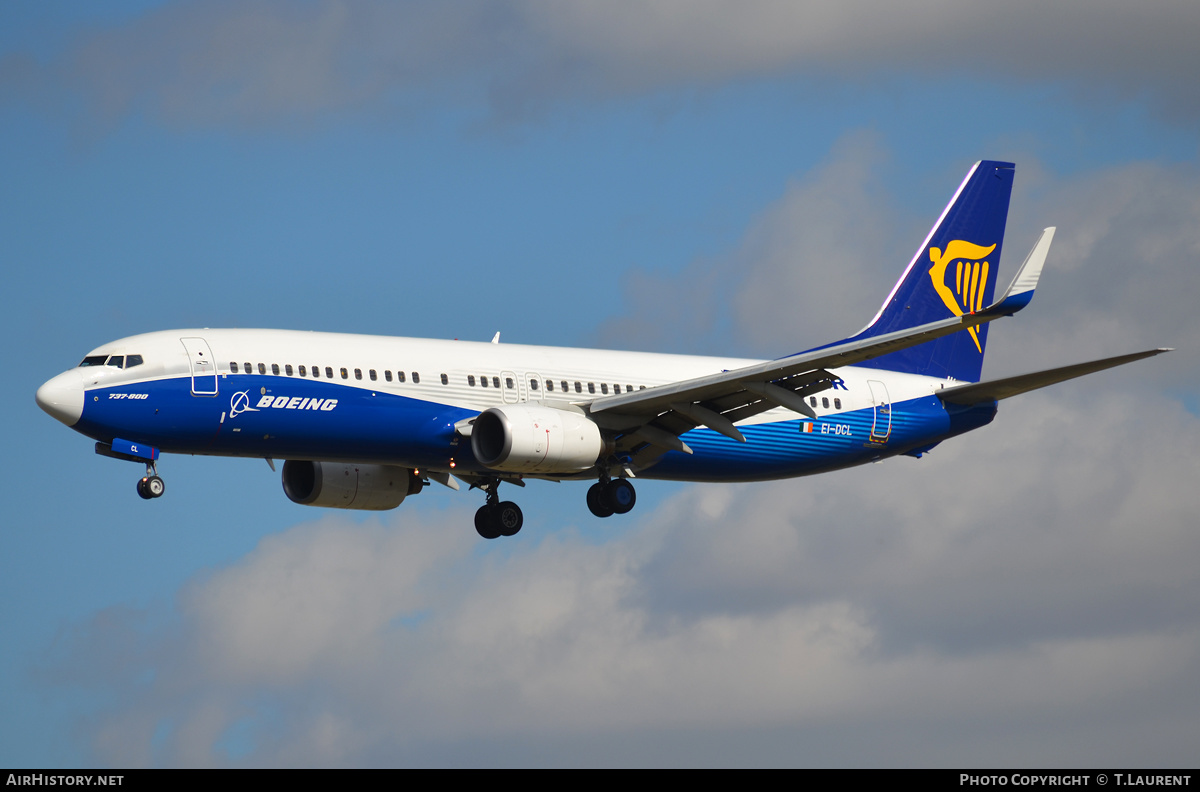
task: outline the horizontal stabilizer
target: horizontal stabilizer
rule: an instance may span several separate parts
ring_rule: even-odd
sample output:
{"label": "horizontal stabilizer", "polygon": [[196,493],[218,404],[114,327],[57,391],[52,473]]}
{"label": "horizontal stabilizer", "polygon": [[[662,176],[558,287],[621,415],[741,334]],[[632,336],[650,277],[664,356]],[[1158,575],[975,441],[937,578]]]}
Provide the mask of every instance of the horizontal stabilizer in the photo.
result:
{"label": "horizontal stabilizer", "polygon": [[935,394],[944,402],[967,405],[1003,399],[1099,371],[1154,356],[1171,350],[1166,347],[1140,352],[1012,377],[944,389]]}

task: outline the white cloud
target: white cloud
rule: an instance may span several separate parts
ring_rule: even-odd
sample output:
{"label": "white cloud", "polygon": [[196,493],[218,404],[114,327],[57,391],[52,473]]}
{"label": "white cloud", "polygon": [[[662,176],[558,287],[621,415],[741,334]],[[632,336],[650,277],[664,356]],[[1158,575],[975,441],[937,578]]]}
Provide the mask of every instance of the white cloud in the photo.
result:
{"label": "white cloud", "polygon": [[886,199],[879,174],[888,157],[877,134],[861,130],[845,134],[815,170],[789,182],[781,197],[761,213],[732,254],[692,261],[683,272],[667,277],[634,269],[625,276],[626,314],[610,320],[600,328],[600,346],[700,354],[727,353],[782,355],[857,332],[877,310],[891,284],[903,268],[904,260],[895,255],[896,212]]}
{"label": "white cloud", "polygon": [[[1186,121],[1200,112],[1200,94],[1192,77],[1200,68],[1200,58],[1191,38],[1200,12],[1188,0],[1161,0],[1137,5],[1081,0],[1057,4],[1052,14],[1042,4],[929,1],[901,4],[868,0],[838,3],[748,2],[554,2],[514,0],[504,3],[326,3],[302,6],[286,3],[180,3],[154,9],[130,25],[83,35],[66,61],[49,65],[48,71],[108,116],[144,109],[171,123],[259,124],[302,119],[330,110],[387,105],[428,94],[485,96],[493,116],[515,117],[557,101],[636,95],[663,89],[708,87],[742,79],[787,74],[827,81],[833,72],[850,81],[909,73],[928,77],[949,74],[1059,86],[1106,104],[1117,98],[1148,98],[1164,113]],[[0,64],[0,83],[20,93],[44,82],[46,76],[16,53]]]}
{"label": "white cloud", "polygon": [[1134,162],[1061,179],[1039,174],[1029,201],[1014,201],[1008,235],[1008,255],[1025,253],[1018,240],[1031,240],[1043,224],[1059,227],[1041,288],[1027,318],[998,325],[993,338],[997,363],[1011,371],[1023,358],[1036,367],[1160,346],[1180,348],[1154,370],[1157,384],[1196,391],[1200,344],[1200,319],[1191,306],[1191,295],[1200,289],[1200,272],[1189,263],[1200,257],[1200,232],[1194,219],[1200,215],[1200,184],[1195,166]]}
{"label": "white cloud", "polygon": [[[758,349],[778,347],[780,339],[811,340],[813,344],[850,335],[861,329],[882,303],[890,284],[902,271],[904,260],[889,257],[887,245],[895,236],[895,213],[885,201],[879,171],[886,158],[877,135],[854,131],[840,139],[819,169],[790,184],[783,198],[770,208],[748,234],[733,266],[743,279],[733,298],[736,327]],[[779,349],[778,354],[801,350]]]}

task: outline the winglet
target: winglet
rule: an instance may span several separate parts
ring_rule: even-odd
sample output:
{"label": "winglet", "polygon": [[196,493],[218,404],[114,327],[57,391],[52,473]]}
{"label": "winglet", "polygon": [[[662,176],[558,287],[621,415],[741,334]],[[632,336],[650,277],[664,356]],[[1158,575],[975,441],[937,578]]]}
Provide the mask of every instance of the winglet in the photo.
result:
{"label": "winglet", "polygon": [[1044,230],[1017,272],[1012,282],[1000,300],[985,310],[985,313],[999,313],[1003,315],[1011,315],[1028,305],[1032,298],[1040,277],[1056,228],[1049,227]]}

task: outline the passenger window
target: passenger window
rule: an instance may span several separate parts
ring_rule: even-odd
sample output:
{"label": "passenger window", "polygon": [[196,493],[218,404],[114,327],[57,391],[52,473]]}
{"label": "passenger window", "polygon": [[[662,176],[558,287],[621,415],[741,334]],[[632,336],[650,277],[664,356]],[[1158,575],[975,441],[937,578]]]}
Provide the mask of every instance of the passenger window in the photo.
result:
{"label": "passenger window", "polygon": [[580,381],[576,381],[574,384],[576,394],[577,393],[582,393],[582,386]]}
{"label": "passenger window", "polygon": [[244,373],[248,374],[252,374],[252,364],[247,361],[244,365]]}
{"label": "passenger window", "polygon": [[79,367],[83,367],[100,366],[104,365],[107,359],[107,355],[99,355],[97,356],[89,356],[84,358],[84,360],[80,363]]}
{"label": "passenger window", "polygon": [[569,392],[568,381],[563,380],[562,382],[561,380],[561,388],[564,393],[565,393]]}
{"label": "passenger window", "polygon": [[237,362],[231,362],[230,367],[231,373],[239,373],[239,367]]}
{"label": "passenger window", "polygon": [[306,366],[300,365],[298,368],[298,372],[299,376],[303,377],[307,376],[307,371]]}
{"label": "passenger window", "polygon": [[632,392],[634,389],[632,385],[627,384],[626,387],[626,392]]}
{"label": "passenger window", "polygon": [[829,406],[829,401],[827,397],[823,397],[821,401],[822,401],[822,407],[824,408],[828,408]]}
{"label": "passenger window", "polygon": [[109,366],[119,368],[123,368],[124,360],[124,356],[113,356],[108,359],[107,364]]}
{"label": "passenger window", "polygon": [[420,376],[419,373],[414,371],[412,374],[412,382],[415,384],[419,384],[420,380]]}
{"label": "passenger window", "polygon": [[546,389],[549,393],[554,391],[554,384],[553,380],[546,380]]}
{"label": "passenger window", "polygon": [[810,405],[815,408],[817,405],[817,397],[813,396],[814,397],[810,397]]}
{"label": "passenger window", "polygon": [[392,382],[393,379],[391,370],[385,370],[384,374],[386,382]]}
{"label": "passenger window", "polygon": [[474,375],[467,375],[467,379],[469,386],[474,387],[476,384],[476,380]]}
{"label": "passenger window", "polygon": [[644,385],[639,387],[639,390],[644,390],[646,389],[646,385],[645,387]]}
{"label": "passenger window", "polygon": [[498,376],[492,376],[492,383],[494,388],[499,389],[500,387],[500,381]]}
{"label": "passenger window", "polygon": [[143,363],[143,357],[140,355],[130,355],[126,357],[125,369],[140,365]]}
{"label": "passenger window", "polygon": [[406,374],[402,371],[397,371],[396,375],[398,382],[402,383],[406,382]]}
{"label": "passenger window", "polygon": [[354,370],[355,380],[362,380],[362,372],[360,368],[355,368]]}
{"label": "passenger window", "polygon": [[257,367],[260,375],[266,375],[266,367],[264,363],[259,363]]}
{"label": "passenger window", "polygon": [[621,386],[618,384],[614,384],[613,388],[614,390],[614,394],[620,394],[621,392]]}
{"label": "passenger window", "polygon": [[595,384],[593,382],[589,382],[588,385],[588,390],[589,394],[595,394],[596,390],[595,388]]}
{"label": "passenger window", "polygon": [[293,375],[293,368],[291,364],[285,364],[285,373],[288,377]]}
{"label": "passenger window", "polygon": [[376,370],[372,369],[368,371],[369,375],[369,379],[372,381],[377,381],[377,375]]}
{"label": "passenger window", "polygon": [[505,380],[506,387],[509,389],[514,389],[514,380],[510,377],[506,377]]}
{"label": "passenger window", "polygon": [[601,383],[601,391],[604,395],[608,393],[608,387],[607,383]]}
{"label": "passenger window", "polygon": [[443,372],[440,376],[441,382],[444,386],[448,384],[448,375],[444,373]]}
{"label": "passenger window", "polygon": [[340,367],[340,374],[342,379],[348,379],[348,371],[346,368],[342,367],[341,369]]}
{"label": "passenger window", "polygon": [[488,387],[488,380],[487,376],[480,376],[480,385],[485,388]]}
{"label": "passenger window", "polygon": [[271,367],[273,375],[279,375],[280,371],[279,365],[273,363]]}
{"label": "passenger window", "polygon": [[538,391],[539,387],[537,379],[530,379],[530,387],[532,391]]}
{"label": "passenger window", "polygon": [[312,366],[312,377],[320,379],[320,370],[318,366]]}
{"label": "passenger window", "polygon": [[332,367],[326,366],[325,369],[326,378],[331,379],[333,378],[333,371]]}
{"label": "passenger window", "polygon": [[842,406],[840,398],[835,398],[834,401],[834,405],[835,409],[840,409],[843,407]]}

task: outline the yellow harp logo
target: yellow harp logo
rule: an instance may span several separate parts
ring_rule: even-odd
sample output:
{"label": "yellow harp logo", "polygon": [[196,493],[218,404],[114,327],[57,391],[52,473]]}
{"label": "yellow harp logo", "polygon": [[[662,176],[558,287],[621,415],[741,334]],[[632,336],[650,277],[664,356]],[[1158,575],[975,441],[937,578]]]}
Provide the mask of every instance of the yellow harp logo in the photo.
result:
{"label": "yellow harp logo", "polygon": [[[954,315],[959,316],[981,310],[989,269],[989,262],[983,259],[995,249],[996,245],[984,247],[962,240],[953,240],[948,243],[944,252],[936,247],[930,247],[929,254],[933,265],[929,271],[934,288],[946,306]],[[956,260],[953,292],[946,282],[948,265]],[[982,352],[976,328],[971,326],[968,330],[978,350]]]}

